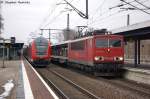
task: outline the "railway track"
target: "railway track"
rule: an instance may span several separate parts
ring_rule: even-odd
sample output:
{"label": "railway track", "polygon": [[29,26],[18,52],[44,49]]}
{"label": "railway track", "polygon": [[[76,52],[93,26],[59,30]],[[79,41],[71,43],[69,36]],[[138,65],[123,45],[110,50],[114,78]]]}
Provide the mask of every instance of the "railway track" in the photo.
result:
{"label": "railway track", "polygon": [[[70,79],[78,84],[82,86],[88,90],[89,90],[96,95],[105,99],[150,99],[150,87],[144,86],[141,84],[136,84],[135,82],[127,81],[129,80],[115,79],[109,79],[98,77],[94,77],[90,75],[83,73],[79,71],[78,73],[77,70],[68,69],[60,67],[57,67],[55,64],[54,68],[49,68],[51,71],[51,69],[56,71],[62,75]],[[89,81],[87,82],[82,82],[84,81]],[[84,76],[86,77],[83,77]]]}
{"label": "railway track", "polygon": [[[144,85],[129,81],[122,79],[124,80],[118,79],[108,79],[104,78],[96,77],[90,75],[77,70],[71,69],[62,68],[62,67],[53,64],[47,68],[36,68],[37,70],[43,77],[48,83],[51,87],[52,85],[54,90],[55,89],[58,94],[59,97],[63,99],[68,99],[72,98],[79,99],[101,99],[99,98],[108,99],[150,99],[150,86],[144,86]],[[94,94],[95,98],[91,95],[86,95],[88,91],[86,93],[75,86],[71,84],[68,85],[69,81],[74,82],[76,82],[76,85],[79,86],[79,85],[85,88]],[[63,79],[66,78],[70,80],[64,80]],[[71,86],[67,88],[66,89],[65,87],[67,86]],[[53,76],[53,77],[48,76],[50,75]],[[88,81],[89,82],[84,82],[84,81]],[[63,88],[62,88],[61,84],[62,86],[63,84]],[[55,82],[54,80],[55,78]],[[60,83],[61,85],[59,85]],[[64,87],[65,89],[63,89]],[[65,84],[66,83],[68,84]],[[71,93],[72,92],[74,93]]]}
{"label": "railway track", "polygon": [[57,95],[63,99],[69,99],[69,98],[65,93],[61,91],[62,90],[58,88],[50,79],[46,78],[43,74],[39,72],[40,74],[46,81],[49,85],[50,86],[57,92]]}
{"label": "railway track", "polygon": [[[60,97],[60,98],[65,99],[80,99],[78,98],[83,99],[103,99],[93,94],[87,90],[77,84],[65,77],[55,71],[44,69],[40,69],[42,68],[38,69],[37,70],[47,82],[50,86],[52,86],[55,91],[57,92]],[[51,77],[49,76],[47,75],[51,75]],[[53,74],[53,78],[52,76]],[[57,79],[57,83],[56,81]]]}
{"label": "railway track", "polygon": [[114,85],[122,88],[123,89],[129,90],[141,95],[144,96],[150,97],[150,86],[138,83],[124,79],[109,79],[99,78],[97,79],[102,80],[106,82]]}
{"label": "railway track", "polygon": [[[137,84],[134,82],[130,82],[125,80],[115,79],[108,79],[96,77],[94,77],[88,74],[81,72],[82,71],[76,72],[79,70],[75,70],[63,68],[53,64],[50,67],[46,68],[36,68],[36,69],[43,77],[47,82],[56,92],[60,98],[61,99],[80,99],[103,99],[150,99],[150,87],[147,88],[147,86],[141,86],[141,84]],[[89,91],[88,91],[89,90],[94,94],[88,94]],[[76,82],[76,84],[70,84],[73,82]],[[89,81],[85,83],[83,83],[83,82],[85,81]],[[78,87],[79,85],[82,86],[83,87],[79,87]],[[87,89],[87,91],[85,91],[84,88],[86,89]],[[78,81],[77,81],[79,78],[81,79]],[[75,80],[73,79],[76,78],[77,80]],[[68,78],[65,80],[63,79]],[[75,75],[73,74],[74,72],[75,74]],[[94,82],[92,81],[93,79],[94,81]],[[53,68],[54,67],[56,68]],[[53,77],[50,77],[51,76]],[[82,77],[83,76],[85,77]],[[70,82],[71,80],[71,83]]]}
{"label": "railway track", "polygon": [[[134,81],[126,80],[128,79],[119,78],[115,79],[117,78],[112,78],[112,79],[105,77],[106,78],[102,77],[97,77],[90,74],[82,73],[80,70],[79,72],[81,73],[88,76],[89,77],[100,80],[101,81],[103,81],[116,86],[119,87],[120,87],[127,90],[131,90],[135,92],[136,93],[141,94],[141,95],[150,97],[150,86],[145,84],[139,83]],[[74,70],[77,71],[78,73],[78,70]]]}

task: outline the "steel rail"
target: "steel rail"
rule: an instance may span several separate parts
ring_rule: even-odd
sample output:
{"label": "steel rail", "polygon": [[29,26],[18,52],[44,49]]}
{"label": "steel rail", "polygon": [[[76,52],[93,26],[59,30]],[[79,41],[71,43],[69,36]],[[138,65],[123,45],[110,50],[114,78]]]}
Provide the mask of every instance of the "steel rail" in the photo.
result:
{"label": "steel rail", "polygon": [[67,95],[62,92],[51,80],[47,78],[41,73],[38,71],[38,72],[46,81],[57,93],[62,99],[70,99]]}
{"label": "steel rail", "polygon": [[[137,85],[133,86],[122,84],[123,81],[118,82],[116,81],[111,81],[112,84],[114,84],[125,87],[132,90],[140,93],[145,95],[150,96],[150,93],[146,91],[142,90],[137,86],[135,86]],[[146,88],[145,90],[147,90]],[[129,83],[130,83],[130,82],[129,81]]]}
{"label": "steel rail", "polygon": [[60,74],[55,71],[49,70],[48,68],[48,72],[49,71],[56,75],[65,81],[73,86],[77,89],[79,90],[84,94],[88,96],[93,99],[103,99],[93,94],[87,90],[80,86],[76,84],[72,81],[66,78]]}
{"label": "steel rail", "polygon": [[[44,79],[45,79],[49,86],[51,86],[53,89],[59,96],[60,97],[63,99],[71,99],[61,91],[50,79],[46,78],[43,74],[37,70],[35,71],[38,71],[38,72],[43,78]],[[24,58],[33,66],[26,57]]]}
{"label": "steel rail", "polygon": [[[150,93],[146,91],[144,91],[140,89],[139,89],[138,85],[136,88],[136,86],[126,85],[123,83],[123,81],[118,82],[119,80],[116,81],[104,79],[105,78],[98,78],[98,80],[102,81],[102,80],[106,82],[107,83],[117,86],[121,87],[122,88],[126,88],[132,91],[140,93],[146,96],[150,96]],[[147,90],[146,88],[145,90]],[[130,82],[129,83],[130,85]]]}

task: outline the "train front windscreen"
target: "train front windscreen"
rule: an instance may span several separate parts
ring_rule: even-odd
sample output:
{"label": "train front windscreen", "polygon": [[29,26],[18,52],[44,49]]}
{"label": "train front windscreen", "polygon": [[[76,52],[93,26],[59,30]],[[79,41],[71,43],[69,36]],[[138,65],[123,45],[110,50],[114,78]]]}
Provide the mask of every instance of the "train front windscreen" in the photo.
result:
{"label": "train front windscreen", "polygon": [[123,56],[124,56],[123,48],[122,43],[122,38],[120,37],[115,36],[111,36],[111,37],[96,38],[95,41],[95,48],[96,46],[95,56],[94,58],[96,62],[103,62],[101,61],[106,62],[116,62],[120,63],[123,62],[124,58]]}
{"label": "train front windscreen", "polygon": [[121,47],[121,40],[119,39],[96,39],[96,43],[95,41],[96,45],[96,48],[100,48],[113,47]]}
{"label": "train front windscreen", "polygon": [[39,56],[43,56],[47,54],[48,46],[48,41],[45,39],[40,37],[36,39],[35,42],[36,50],[37,50],[36,54]]}

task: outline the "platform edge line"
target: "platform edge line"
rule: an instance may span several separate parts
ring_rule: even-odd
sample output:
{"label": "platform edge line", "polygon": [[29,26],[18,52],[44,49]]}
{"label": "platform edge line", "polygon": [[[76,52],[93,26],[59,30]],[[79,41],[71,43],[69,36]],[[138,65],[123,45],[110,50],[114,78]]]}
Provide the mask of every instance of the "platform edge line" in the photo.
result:
{"label": "platform edge line", "polygon": [[32,69],[36,74],[45,86],[47,89],[51,94],[54,98],[55,99],[60,99],[58,97],[51,89],[40,75],[31,65],[28,61],[27,62],[30,66]]}
{"label": "platform edge line", "polygon": [[22,67],[23,79],[24,85],[24,89],[25,99],[34,99],[34,98],[31,88],[29,80],[27,74],[26,70],[24,66],[25,66],[23,62],[23,60],[21,60]]}

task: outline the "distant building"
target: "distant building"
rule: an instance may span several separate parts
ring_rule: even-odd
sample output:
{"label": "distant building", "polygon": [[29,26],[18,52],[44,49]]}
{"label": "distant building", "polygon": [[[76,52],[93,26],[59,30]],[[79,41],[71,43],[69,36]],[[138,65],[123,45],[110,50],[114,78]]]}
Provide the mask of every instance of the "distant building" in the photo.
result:
{"label": "distant building", "polygon": [[21,54],[21,50],[23,47],[24,43],[18,42],[17,42],[13,44],[9,43],[11,42],[7,40],[6,41],[3,45],[3,41],[1,39],[0,41],[0,60],[3,59],[3,48],[4,50],[4,55],[5,59],[10,60],[15,59],[19,59]]}

